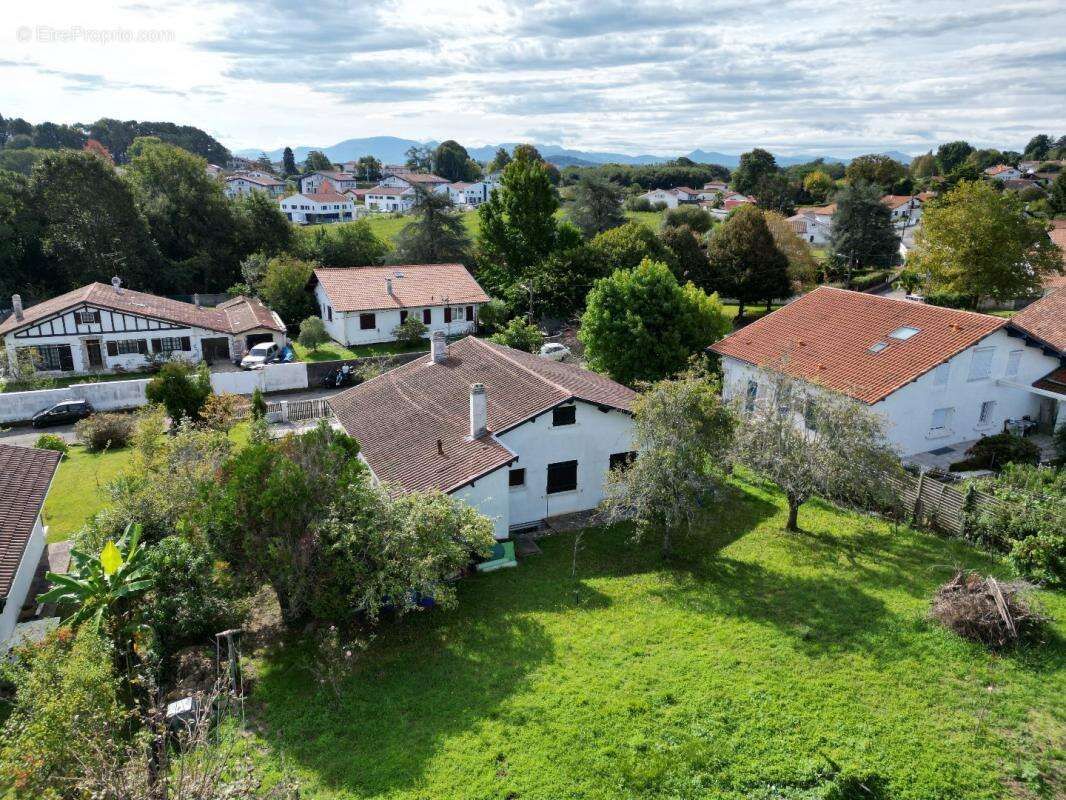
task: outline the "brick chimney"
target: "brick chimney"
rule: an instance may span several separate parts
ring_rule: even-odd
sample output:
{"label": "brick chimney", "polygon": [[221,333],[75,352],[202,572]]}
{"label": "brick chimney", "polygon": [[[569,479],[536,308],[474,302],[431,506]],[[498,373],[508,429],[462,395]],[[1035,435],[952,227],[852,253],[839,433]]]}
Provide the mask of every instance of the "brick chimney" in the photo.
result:
{"label": "brick chimney", "polygon": [[24,311],[21,296],[15,293],[12,297],[12,304],[15,320],[22,320],[24,317]]}
{"label": "brick chimney", "polygon": [[470,412],[470,438],[475,439],[479,438],[487,433],[487,398],[485,386],[481,383],[473,383],[470,388],[469,408]]}
{"label": "brick chimney", "polygon": [[431,339],[431,358],[433,363],[443,363],[447,358],[447,342],[443,331],[438,330],[433,332]]}

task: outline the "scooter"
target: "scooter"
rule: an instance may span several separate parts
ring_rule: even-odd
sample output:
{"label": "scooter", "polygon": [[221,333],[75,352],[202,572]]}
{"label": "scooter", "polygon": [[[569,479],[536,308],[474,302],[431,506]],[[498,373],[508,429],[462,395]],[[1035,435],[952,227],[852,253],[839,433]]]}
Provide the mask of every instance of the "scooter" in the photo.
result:
{"label": "scooter", "polygon": [[323,380],[323,388],[338,388],[344,386],[356,384],[356,375],[354,369],[349,364],[342,364],[342,365],[330,371]]}

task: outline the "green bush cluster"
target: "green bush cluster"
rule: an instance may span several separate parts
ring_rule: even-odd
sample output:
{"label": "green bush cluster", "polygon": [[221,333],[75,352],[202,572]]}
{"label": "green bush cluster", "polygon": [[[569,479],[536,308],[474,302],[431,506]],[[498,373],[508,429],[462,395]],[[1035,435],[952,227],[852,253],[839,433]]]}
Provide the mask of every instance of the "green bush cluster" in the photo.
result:
{"label": "green bush cluster", "polygon": [[78,422],[75,426],[74,432],[78,440],[84,444],[88,450],[95,452],[107,449],[117,449],[125,447],[129,442],[133,434],[135,425],[135,419],[132,415],[117,413],[96,413]]}
{"label": "green bush cluster", "polygon": [[54,434],[42,434],[36,441],[34,446],[38,449],[42,449],[51,450],[62,453],[68,452],[68,446],[65,441],[61,436]]}
{"label": "green bush cluster", "polygon": [[1009,464],[1025,464],[1036,465],[1040,458],[1040,448],[1032,441],[1005,432],[981,438],[966,451],[967,458],[951,464],[950,469],[957,471],[988,469],[1000,469]]}

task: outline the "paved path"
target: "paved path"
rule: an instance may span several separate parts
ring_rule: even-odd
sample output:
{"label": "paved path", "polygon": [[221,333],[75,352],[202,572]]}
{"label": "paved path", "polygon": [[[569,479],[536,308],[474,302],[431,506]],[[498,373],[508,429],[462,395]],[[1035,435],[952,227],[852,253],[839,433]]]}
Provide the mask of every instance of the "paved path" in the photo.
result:
{"label": "paved path", "polygon": [[35,429],[27,425],[23,425],[0,429],[0,441],[5,444],[29,447],[33,446],[41,434],[49,433],[61,436],[68,444],[75,441],[73,424],[60,425],[39,429]]}

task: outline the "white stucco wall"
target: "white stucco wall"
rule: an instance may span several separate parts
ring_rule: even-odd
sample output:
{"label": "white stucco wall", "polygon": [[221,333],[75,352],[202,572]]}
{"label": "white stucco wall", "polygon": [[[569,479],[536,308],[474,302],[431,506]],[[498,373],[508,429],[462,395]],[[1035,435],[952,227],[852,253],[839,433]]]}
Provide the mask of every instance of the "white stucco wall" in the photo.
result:
{"label": "white stucco wall", "polygon": [[508,535],[509,520],[508,467],[503,467],[478,479],[473,485],[466,486],[452,493],[454,497],[471,505],[491,520],[494,526],[494,536],[499,540],[506,539]]}
{"label": "white stucco wall", "polygon": [[[375,328],[364,330],[360,328],[360,312],[342,312],[332,309],[332,320],[328,319],[332,304],[321,284],[317,283],[314,290],[315,299],[327,331],[334,340],[346,345],[356,345],[395,341],[392,331],[400,324],[400,309],[375,310]],[[447,336],[462,335],[475,332],[479,304],[463,304],[452,307],[452,322],[444,323],[444,306],[429,307],[431,312],[431,322],[427,327],[427,339],[436,330],[443,331]],[[424,306],[407,309],[409,315],[423,321]],[[467,305],[474,305],[474,321],[465,320]]]}
{"label": "white stucco wall", "polygon": [[39,517],[30,537],[9,591],[2,614],[0,614],[0,650],[6,649],[17,624],[20,611],[26,600],[36,570],[46,545],[46,533]]}

